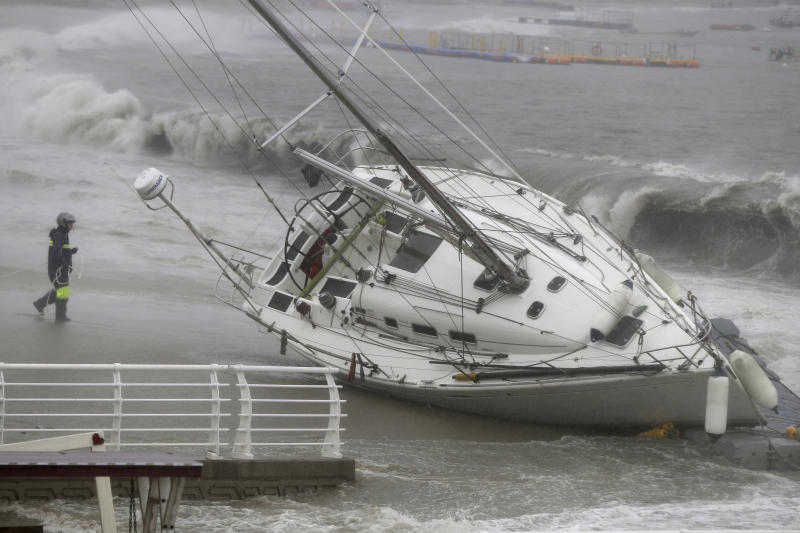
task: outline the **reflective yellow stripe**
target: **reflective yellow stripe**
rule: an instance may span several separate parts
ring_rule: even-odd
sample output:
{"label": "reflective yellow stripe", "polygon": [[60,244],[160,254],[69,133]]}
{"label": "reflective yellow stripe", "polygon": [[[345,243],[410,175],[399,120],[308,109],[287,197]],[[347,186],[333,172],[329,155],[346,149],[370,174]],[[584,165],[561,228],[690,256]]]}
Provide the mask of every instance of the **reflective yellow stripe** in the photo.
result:
{"label": "reflective yellow stripe", "polygon": [[56,289],[56,298],[59,299],[68,299],[70,295],[70,287],[68,286],[63,286]]}
{"label": "reflective yellow stripe", "polygon": [[[67,243],[62,245],[62,249],[71,249],[71,245]],[[49,242],[49,246],[51,246],[52,247],[54,243],[52,239]]]}

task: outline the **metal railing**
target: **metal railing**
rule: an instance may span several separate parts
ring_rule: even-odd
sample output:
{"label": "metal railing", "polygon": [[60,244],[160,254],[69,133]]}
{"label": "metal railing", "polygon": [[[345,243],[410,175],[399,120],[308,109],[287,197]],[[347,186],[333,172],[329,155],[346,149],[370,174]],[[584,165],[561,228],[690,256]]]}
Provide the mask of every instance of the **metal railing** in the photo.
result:
{"label": "metal railing", "polygon": [[15,442],[43,434],[58,435],[103,430],[108,449],[147,447],[165,449],[193,447],[205,448],[207,459],[220,459],[226,451],[235,459],[253,459],[253,449],[264,447],[320,447],[323,456],[340,457],[341,408],[338,387],[334,382],[335,368],[223,365],[67,364],[0,364],[0,443]]}

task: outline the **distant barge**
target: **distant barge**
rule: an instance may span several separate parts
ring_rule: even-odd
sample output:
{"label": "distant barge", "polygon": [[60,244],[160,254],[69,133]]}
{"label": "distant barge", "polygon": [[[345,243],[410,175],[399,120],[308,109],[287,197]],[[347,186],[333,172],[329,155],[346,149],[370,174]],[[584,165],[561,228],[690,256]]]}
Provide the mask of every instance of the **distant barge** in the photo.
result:
{"label": "distant barge", "polygon": [[435,47],[385,41],[374,41],[381,48],[403,51],[409,51],[420,54],[488,60],[497,62],[545,64],[551,65],[592,64],[634,66],[669,67],[676,67],[695,68],[699,67],[699,62],[693,59],[661,58],[650,58],[610,57],[564,54],[547,54],[540,56],[531,56],[519,54],[502,52],[476,51],[462,49],[442,47]]}
{"label": "distant barge", "polygon": [[633,22],[621,21],[616,22],[610,21],[596,21],[580,19],[535,18],[520,16],[518,20],[521,23],[531,23],[551,25],[561,25],[583,27],[603,29],[629,30],[633,29]]}
{"label": "distant barge", "polygon": [[710,27],[711,30],[718,30],[741,31],[750,31],[755,30],[755,26],[748,24],[711,24]]}
{"label": "distant barge", "polygon": [[555,1],[543,0],[503,0],[503,3],[512,4],[521,4],[529,6],[564,11],[575,11],[575,6]]}

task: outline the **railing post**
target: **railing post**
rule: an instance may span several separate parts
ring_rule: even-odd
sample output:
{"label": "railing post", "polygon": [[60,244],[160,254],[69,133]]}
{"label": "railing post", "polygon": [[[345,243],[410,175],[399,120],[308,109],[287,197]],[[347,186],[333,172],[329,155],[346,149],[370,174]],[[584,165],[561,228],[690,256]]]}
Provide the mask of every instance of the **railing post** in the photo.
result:
{"label": "railing post", "polygon": [[220,448],[220,418],[221,406],[219,385],[217,370],[220,366],[213,363],[210,367],[211,398],[212,402],[211,407],[211,425],[209,439],[209,449],[207,449],[206,456],[207,459],[221,459]]}
{"label": "railing post", "polygon": [[112,425],[112,440],[111,447],[118,451],[120,449],[121,441],[122,409],[123,408],[121,371],[120,373],[121,363],[114,363],[113,378],[114,386],[114,409]]}
{"label": "railing post", "polygon": [[340,445],[340,435],[341,403],[338,392],[338,389],[332,374],[335,369],[327,368],[325,375],[328,388],[330,404],[328,423],[328,428],[326,433],[322,450],[323,457],[341,458]]}
{"label": "railing post", "polygon": [[242,369],[240,365],[234,365],[236,373],[240,399],[239,404],[239,420],[232,452],[232,458],[237,459],[253,459],[251,448],[252,399],[249,387]]}
{"label": "railing post", "polygon": [[5,364],[0,362],[0,444],[4,444],[5,422],[5,383],[4,374]]}

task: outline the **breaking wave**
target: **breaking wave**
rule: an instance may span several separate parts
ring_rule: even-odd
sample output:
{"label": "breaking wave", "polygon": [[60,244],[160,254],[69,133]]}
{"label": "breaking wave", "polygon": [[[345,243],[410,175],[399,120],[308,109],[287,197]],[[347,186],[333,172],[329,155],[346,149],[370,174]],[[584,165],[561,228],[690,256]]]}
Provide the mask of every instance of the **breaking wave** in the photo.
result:
{"label": "breaking wave", "polygon": [[566,202],[579,205],[588,213],[595,215],[619,237],[636,246],[667,260],[671,258],[692,261],[712,269],[720,268],[752,276],[774,276],[792,283],[800,283],[800,176],[782,172],[767,171],[756,177],[711,172],[668,161],[638,162],[613,155],[592,155],[527,148],[520,151],[548,160],[558,160],[556,171],[551,168],[543,180],[545,189]]}
{"label": "breaking wave", "polygon": [[[557,196],[580,205],[595,214],[623,238],[654,253],[679,255],[704,264],[762,274],[775,275],[798,283],[800,277],[800,176],[768,172],[755,179],[727,174],[716,174],[667,161],[636,162],[613,155],[597,156],[529,149],[521,151],[558,161],[558,166],[570,169],[581,165],[610,170],[602,176],[562,177]],[[200,165],[235,165],[241,161],[251,168],[276,164],[293,173],[299,165],[284,142],[275,143],[266,154],[255,147],[252,137],[265,138],[275,129],[264,117],[244,124],[221,112],[207,114],[197,109],[151,112],[133,92],[125,89],[110,91],[89,74],[64,72],[53,74],[50,65],[65,41],[70,46],[86,45],[72,32],[53,37],[35,30],[9,29],[0,32],[0,114],[7,131],[49,142],[91,146],[122,152],[140,152],[168,155]],[[321,127],[306,128],[299,126],[289,133],[290,144],[318,148],[327,134]],[[89,42],[98,42],[99,34],[92,34]]]}
{"label": "breaking wave", "polygon": [[617,234],[635,245],[668,257],[679,256],[713,268],[722,268],[752,275],[776,276],[791,282],[800,282],[800,177],[770,172],[752,181],[694,181],[688,184],[662,180],[639,180],[634,188],[628,181],[628,188],[611,197],[590,193],[580,201],[604,219]]}
{"label": "breaking wave", "polygon": [[[0,119],[16,134],[47,142],[90,146],[119,152],[146,153],[169,155],[200,165],[229,165],[241,162],[250,167],[286,163],[293,167],[297,166],[296,158],[290,157],[286,142],[277,141],[262,153],[255,145],[252,138],[265,139],[275,130],[267,118],[234,118],[222,112],[205,112],[199,109],[151,113],[132,91],[124,89],[109,91],[91,75],[71,72],[51,73],[43,64],[62,47],[58,40],[63,40],[73,46],[87,41],[78,41],[76,35],[81,32],[70,32],[58,39],[34,30],[12,29],[0,32],[0,78],[6,79],[0,87]],[[290,144],[307,147],[320,146],[326,135],[320,129],[298,126],[285,135]],[[95,43],[99,37],[90,35],[84,38]]]}

